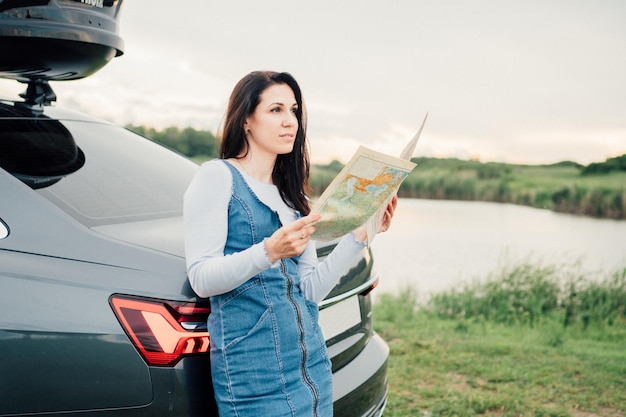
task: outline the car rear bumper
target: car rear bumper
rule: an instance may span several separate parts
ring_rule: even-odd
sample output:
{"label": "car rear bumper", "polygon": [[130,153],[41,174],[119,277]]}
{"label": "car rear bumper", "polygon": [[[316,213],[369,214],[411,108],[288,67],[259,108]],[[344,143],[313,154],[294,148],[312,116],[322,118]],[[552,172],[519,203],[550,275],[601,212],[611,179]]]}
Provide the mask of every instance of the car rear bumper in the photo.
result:
{"label": "car rear bumper", "polygon": [[386,403],[388,388],[387,375],[387,361],[389,354],[389,348],[382,338],[374,332],[371,338],[361,353],[344,367],[336,371],[333,376],[334,417],[376,417],[381,416]]}

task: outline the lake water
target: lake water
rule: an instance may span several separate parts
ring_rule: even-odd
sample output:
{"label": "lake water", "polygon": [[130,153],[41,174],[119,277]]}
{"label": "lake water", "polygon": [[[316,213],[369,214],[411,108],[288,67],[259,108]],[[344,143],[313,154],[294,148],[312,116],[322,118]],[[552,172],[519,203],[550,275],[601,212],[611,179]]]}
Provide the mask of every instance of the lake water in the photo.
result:
{"label": "lake water", "polygon": [[411,199],[400,199],[390,231],[378,235],[372,243],[376,269],[380,275],[380,283],[373,295],[389,292],[395,293],[410,285],[422,299],[431,293],[449,289],[477,279],[482,280],[505,264],[530,260],[535,264],[576,266],[578,261],[584,276],[606,278],[609,273],[626,268],[626,221],[588,218],[510,204]]}

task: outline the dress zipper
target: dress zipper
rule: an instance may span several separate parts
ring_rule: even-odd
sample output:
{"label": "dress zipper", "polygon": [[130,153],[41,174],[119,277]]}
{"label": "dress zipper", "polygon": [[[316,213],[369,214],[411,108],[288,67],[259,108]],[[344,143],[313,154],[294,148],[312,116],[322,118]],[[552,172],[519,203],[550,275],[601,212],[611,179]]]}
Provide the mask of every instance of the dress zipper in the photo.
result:
{"label": "dress zipper", "polygon": [[293,285],[293,281],[290,275],[286,273],[285,268],[284,261],[281,261],[281,270],[283,274],[287,279],[287,295],[289,300],[295,308],[297,316],[297,321],[300,333],[299,342],[303,357],[301,365],[301,371],[303,379],[311,391],[314,397],[313,415],[318,417],[317,411],[319,403],[319,395],[315,387],[309,378],[306,372],[306,363],[308,354],[306,349],[305,342],[304,328],[302,322],[302,313],[300,307],[293,298],[292,293]]}

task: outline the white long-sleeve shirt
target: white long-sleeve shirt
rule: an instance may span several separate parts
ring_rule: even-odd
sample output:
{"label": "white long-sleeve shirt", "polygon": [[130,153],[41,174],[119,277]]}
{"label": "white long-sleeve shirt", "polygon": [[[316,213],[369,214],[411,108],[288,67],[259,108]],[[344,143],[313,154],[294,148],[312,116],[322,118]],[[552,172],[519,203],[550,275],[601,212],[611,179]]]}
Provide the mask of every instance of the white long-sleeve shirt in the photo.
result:
{"label": "white long-sleeve shirt", "polygon": [[[278,263],[271,264],[266,254],[264,242],[260,242],[243,251],[229,255],[224,255],[224,251],[228,229],[228,206],[232,191],[232,173],[222,160],[212,160],[201,165],[185,194],[184,203],[185,250],[189,280],[193,289],[201,298],[225,293],[232,290],[259,273],[271,267],[277,267]],[[343,237],[328,257],[319,264],[314,241],[310,241],[300,258],[298,265],[301,289],[307,299],[319,303],[332,289],[340,278],[353,264],[357,256],[365,246],[365,243],[357,241],[352,233]],[[263,203],[278,213],[282,224],[289,224],[297,219],[296,213],[283,202],[276,186],[262,182],[242,173],[249,186]]]}

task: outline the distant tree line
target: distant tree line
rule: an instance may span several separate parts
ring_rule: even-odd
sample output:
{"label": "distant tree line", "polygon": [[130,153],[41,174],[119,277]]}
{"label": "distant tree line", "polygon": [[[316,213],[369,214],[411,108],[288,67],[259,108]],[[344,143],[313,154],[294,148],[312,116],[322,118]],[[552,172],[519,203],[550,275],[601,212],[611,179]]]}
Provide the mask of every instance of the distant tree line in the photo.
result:
{"label": "distant tree line", "polygon": [[612,172],[619,171],[626,171],[626,154],[620,156],[608,159],[604,162],[596,163],[592,163],[582,169],[581,173],[582,175],[605,174]]}
{"label": "distant tree line", "polygon": [[[570,161],[565,161],[549,165],[524,165],[489,162],[484,163],[476,160],[461,160],[454,158],[413,158],[418,166],[403,183],[399,192],[400,197],[438,199],[488,201],[518,204],[589,216],[626,219],[626,154],[608,159],[604,162],[592,163],[586,166]],[[218,157],[218,141],[211,131],[172,127],[159,130],[149,127],[128,125],[128,129],[162,144],[199,162]],[[340,161],[335,160],[325,165],[313,165],[310,179],[313,196],[319,196],[344,166]]]}

